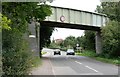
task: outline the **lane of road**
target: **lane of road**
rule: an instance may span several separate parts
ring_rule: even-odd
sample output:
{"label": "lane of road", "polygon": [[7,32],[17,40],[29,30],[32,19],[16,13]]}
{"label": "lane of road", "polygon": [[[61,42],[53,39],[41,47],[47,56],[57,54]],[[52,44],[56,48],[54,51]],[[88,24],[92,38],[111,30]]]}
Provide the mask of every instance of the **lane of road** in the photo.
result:
{"label": "lane of road", "polygon": [[43,50],[49,52],[42,57],[47,57],[49,58],[52,69],[53,74],[56,75],[118,75],[118,67],[114,65],[106,63],[105,63],[98,61],[92,59],[87,57],[74,55],[75,56],[70,55],[66,55],[66,52],[61,51],[62,54],[60,55],[53,55],[53,50],[51,49],[45,49]]}

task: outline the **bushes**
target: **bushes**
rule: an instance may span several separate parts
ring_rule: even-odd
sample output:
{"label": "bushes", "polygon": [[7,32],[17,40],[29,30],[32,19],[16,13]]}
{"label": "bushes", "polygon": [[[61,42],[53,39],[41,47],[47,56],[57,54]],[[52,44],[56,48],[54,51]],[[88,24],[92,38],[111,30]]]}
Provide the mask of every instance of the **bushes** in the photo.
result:
{"label": "bushes", "polygon": [[23,37],[25,33],[28,34],[28,22],[34,17],[35,20],[36,18],[36,21],[44,20],[47,15],[48,17],[51,13],[50,7],[46,5],[40,6],[39,6],[37,2],[33,3],[29,2],[19,2],[3,2],[2,5],[2,14],[3,14],[11,20],[11,24],[8,26],[12,29],[8,30],[2,30],[2,44],[3,60],[2,58],[3,64],[3,69],[4,75],[24,75],[28,74],[29,70],[31,67],[34,61],[33,61],[34,59],[32,58],[34,58],[31,53],[28,46],[28,42],[24,39],[23,38],[25,37]]}
{"label": "bushes", "polygon": [[67,51],[68,48],[67,47],[63,47],[59,49],[62,51]]}
{"label": "bushes", "polygon": [[90,57],[99,61],[100,61],[113,64],[118,65],[120,65],[120,57],[114,58],[110,57],[108,58],[109,55],[105,54],[97,56],[95,52],[96,51],[92,51],[86,50],[82,53],[76,53],[77,55]]}
{"label": "bushes", "polygon": [[79,55],[84,56],[90,56],[88,57],[92,56],[90,57],[95,57],[96,55],[95,51],[93,51],[85,50],[84,52]]}
{"label": "bushes", "polygon": [[103,41],[102,39],[103,43],[103,54],[105,54],[105,56],[109,57],[114,56],[112,57],[116,57],[120,56],[120,47],[119,49],[120,43],[120,7],[119,9],[120,5],[120,2],[102,2],[100,6],[97,7],[97,12],[101,13],[106,14],[109,19],[110,19],[109,24],[108,22],[106,26],[102,28],[102,37]]}
{"label": "bushes", "polygon": [[3,56],[2,57],[3,67],[2,65],[4,75],[23,75],[28,74],[28,71],[32,64],[31,58],[32,60],[32,56],[31,52],[28,51],[30,51],[28,45],[28,41],[25,40],[23,36],[24,34],[24,33],[20,31],[20,30],[16,28],[12,28],[11,30],[4,30],[3,28],[2,32],[3,36],[2,34],[2,43],[3,41],[2,48],[3,48],[2,53]]}
{"label": "bushes", "polygon": [[23,75],[28,74],[28,71],[29,69],[32,65],[32,60],[31,62],[32,58],[32,54],[33,53],[29,52],[27,40],[26,42],[25,39],[21,39],[23,38],[19,39],[20,44],[19,42],[20,47],[18,48],[10,48],[8,49],[4,48],[3,51],[3,60],[2,58],[3,64],[3,69],[4,75]]}
{"label": "bushes", "polygon": [[0,54],[0,77],[2,74],[2,54]]}
{"label": "bushes", "polygon": [[120,39],[119,41],[120,37],[120,23],[116,21],[110,21],[104,28],[103,26],[102,33],[102,37],[103,41],[102,39],[103,45],[103,53],[109,54],[111,56],[117,56],[115,57],[120,56],[120,51],[119,53],[120,47],[119,48],[120,44]]}
{"label": "bushes", "polygon": [[84,46],[86,50],[95,50],[95,32],[94,31],[90,31],[86,30],[85,32],[84,39],[85,37],[84,41],[85,40],[84,44],[85,42],[85,46]]}

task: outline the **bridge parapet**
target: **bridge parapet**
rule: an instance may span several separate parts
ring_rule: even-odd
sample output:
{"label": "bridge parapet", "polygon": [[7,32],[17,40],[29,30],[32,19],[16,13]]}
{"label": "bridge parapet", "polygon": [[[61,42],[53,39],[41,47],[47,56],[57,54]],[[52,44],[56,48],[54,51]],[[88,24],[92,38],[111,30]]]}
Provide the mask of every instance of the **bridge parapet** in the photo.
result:
{"label": "bridge parapet", "polygon": [[57,22],[64,23],[72,24],[81,25],[85,25],[89,26],[100,27],[105,26],[105,22],[106,23],[108,19],[106,15],[102,14],[96,13],[85,11],[73,9],[67,8],[58,7],[52,6],[51,10],[52,8],[52,15],[47,17],[46,17],[45,21]]}

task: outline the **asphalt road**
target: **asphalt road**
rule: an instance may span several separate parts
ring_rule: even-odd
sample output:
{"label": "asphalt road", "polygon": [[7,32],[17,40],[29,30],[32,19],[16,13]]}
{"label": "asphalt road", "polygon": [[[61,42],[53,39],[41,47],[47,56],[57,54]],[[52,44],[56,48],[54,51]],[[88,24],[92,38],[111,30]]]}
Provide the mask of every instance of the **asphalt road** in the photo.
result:
{"label": "asphalt road", "polygon": [[63,54],[59,55],[53,55],[53,49],[48,49],[44,48],[43,51],[49,52],[47,54],[43,55],[43,58],[47,57],[45,58],[49,59],[50,67],[51,65],[51,70],[53,75],[118,75],[118,66],[113,65],[111,64],[105,63],[98,61],[95,60],[87,57],[74,55],[75,56],[71,55],[66,55],[66,52],[62,51],[60,52]]}

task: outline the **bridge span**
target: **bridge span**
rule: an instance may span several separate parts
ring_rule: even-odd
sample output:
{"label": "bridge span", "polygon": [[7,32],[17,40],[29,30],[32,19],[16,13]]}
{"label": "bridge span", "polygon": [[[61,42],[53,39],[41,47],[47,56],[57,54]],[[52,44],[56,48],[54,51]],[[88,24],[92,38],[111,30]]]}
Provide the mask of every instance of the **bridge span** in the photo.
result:
{"label": "bridge span", "polygon": [[52,15],[47,17],[46,18],[45,20],[40,22],[40,25],[43,26],[57,27],[64,28],[78,29],[85,30],[89,30],[96,31],[96,38],[95,36],[96,42],[95,40],[96,44],[96,53],[99,54],[102,52],[101,39],[101,35],[99,34],[101,34],[100,30],[101,32],[101,27],[104,26],[105,26],[105,25],[108,20],[107,16],[106,15],[92,12],[85,11],[73,9],[60,7],[51,6],[52,11]]}
{"label": "bridge span", "polygon": [[51,7],[52,11],[52,15],[47,17],[46,17],[45,21],[41,22],[41,24],[47,25],[55,27],[68,28],[76,29],[89,30],[99,31],[102,26],[105,26],[105,24],[107,20],[108,19],[106,15],[102,14],[96,13],[85,11],[73,9],[60,7],[51,6],[52,8]]}

